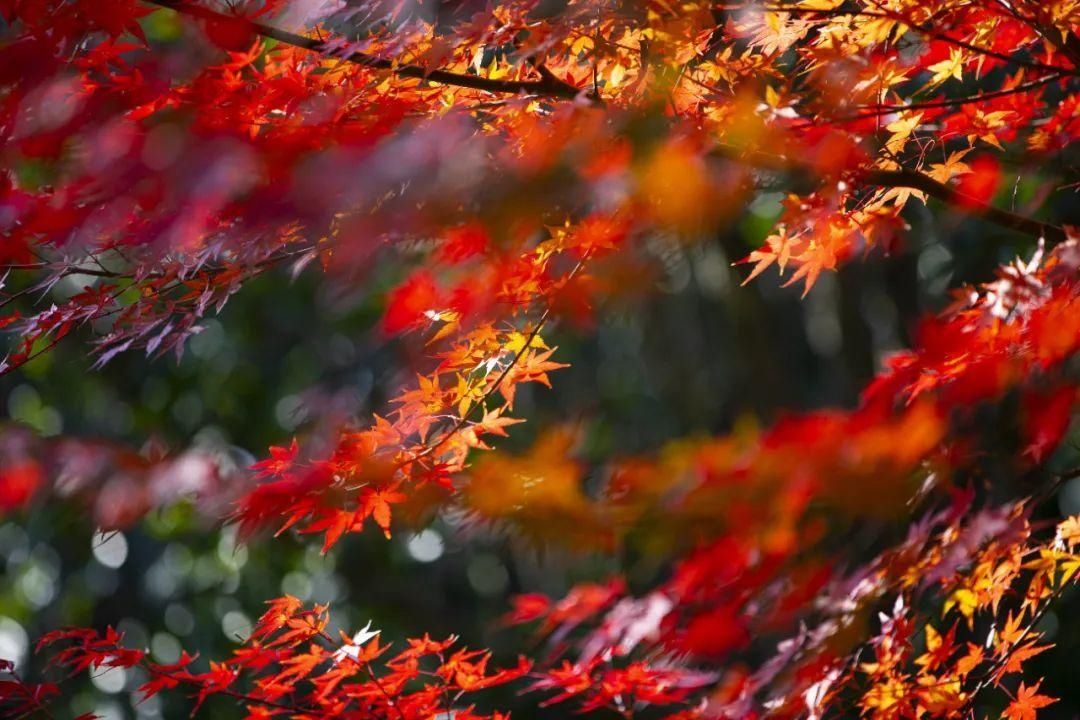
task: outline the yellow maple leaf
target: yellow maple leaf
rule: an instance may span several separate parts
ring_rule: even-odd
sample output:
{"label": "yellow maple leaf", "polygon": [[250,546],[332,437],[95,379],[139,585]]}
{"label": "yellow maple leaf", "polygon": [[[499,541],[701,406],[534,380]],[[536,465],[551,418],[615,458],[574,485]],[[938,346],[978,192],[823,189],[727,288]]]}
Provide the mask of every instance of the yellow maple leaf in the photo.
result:
{"label": "yellow maple leaf", "polygon": [[833,10],[839,7],[843,4],[844,0],[800,0],[798,7],[808,10],[828,11]]}
{"label": "yellow maple leaf", "polygon": [[921,112],[914,114],[906,114],[886,126],[886,130],[891,133],[890,137],[886,143],[886,149],[889,153],[894,155],[899,153],[905,147],[907,142],[915,131],[919,126],[923,116]]}
{"label": "yellow maple leaf", "polygon": [[1057,532],[1057,538],[1071,549],[1080,543],[1080,515],[1076,515],[1068,518],[1058,525]]}
{"label": "yellow maple leaf", "polygon": [[1061,586],[1067,583],[1080,571],[1080,556],[1074,555],[1062,556],[1059,568],[1062,574],[1059,580]]}
{"label": "yellow maple leaf", "polygon": [[961,161],[971,149],[969,148],[950,153],[945,162],[932,164],[926,172],[928,176],[942,183],[946,183],[954,177],[970,173],[972,172],[971,166]]}
{"label": "yellow maple leaf", "polygon": [[978,598],[975,593],[966,588],[958,588],[949,597],[945,602],[943,608],[943,616],[948,614],[949,611],[955,607],[968,621],[970,625],[974,612],[979,606]]}
{"label": "yellow maple leaf", "polygon": [[949,58],[929,66],[928,70],[932,71],[934,74],[928,84],[932,87],[942,83],[951,77],[957,80],[962,80],[962,71],[965,58],[962,49],[958,48],[950,48]]}

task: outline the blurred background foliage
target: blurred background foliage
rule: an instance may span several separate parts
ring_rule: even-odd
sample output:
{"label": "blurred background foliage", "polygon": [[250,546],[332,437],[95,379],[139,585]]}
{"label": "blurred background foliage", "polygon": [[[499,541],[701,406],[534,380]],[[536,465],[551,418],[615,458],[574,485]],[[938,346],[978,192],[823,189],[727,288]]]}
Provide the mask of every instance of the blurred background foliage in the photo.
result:
{"label": "blurred background foliage", "polygon": [[[654,450],[673,437],[730,431],[745,423],[768,423],[785,411],[853,404],[885,355],[906,346],[919,317],[947,305],[949,287],[989,279],[995,265],[1034,249],[982,223],[923,212],[912,215],[907,245],[886,256],[877,252],[821,279],[804,300],[770,274],[739,288],[746,271],[730,264],[758,245],[779,214],[781,194],[762,192],[731,227],[691,245],[655,236],[646,249],[658,267],[653,291],[597,308],[587,327],[558,323],[544,334],[570,368],[553,374],[554,390],[523,389],[517,412],[528,419],[503,446],[519,451],[529,447],[539,428],[558,423],[581,423],[583,460]],[[102,535],[79,508],[53,502],[0,522],[0,657],[29,657],[33,637],[63,625],[116,626],[161,662],[176,660],[182,647],[211,659],[225,654],[249,631],[265,600],[284,593],[331,605],[334,627],[352,633],[370,620],[391,641],[418,634],[459,634],[469,646],[490,646],[505,657],[522,648],[522,633],[498,625],[510,594],[527,591],[561,593],[577,580],[625,571],[631,579],[664,571],[637,558],[592,556],[536,547],[499,528],[476,528],[452,512],[387,541],[377,532],[348,536],[326,556],[301,536],[265,537],[238,546],[234,533],[185,505],[164,508],[126,531]],[[379,409],[417,361],[415,349],[388,342],[378,326],[382,290],[403,276],[402,264],[386,261],[360,281],[331,280],[313,268],[292,279],[284,270],[253,279],[193,340],[180,362],[124,354],[97,371],[82,339],[74,337],[0,382],[0,395],[8,418],[50,436],[60,433],[108,439],[124,446],[208,447],[240,467],[307,430],[333,406],[357,418]],[[132,692],[141,678],[113,669],[71,695],[72,711],[94,711],[107,718],[185,717],[183,698],[156,698],[138,705]],[[1080,624],[1070,623],[1055,655],[1080,652]],[[1047,667],[1047,688],[1055,694],[1070,693],[1063,670]],[[1061,498],[1062,510],[1080,511],[1080,492],[1068,485]],[[232,717],[238,710],[219,698],[209,708],[209,717]],[[80,289],[72,277],[51,290],[57,298]],[[527,718],[535,701],[502,698]],[[1061,706],[1080,702],[1075,688]]]}

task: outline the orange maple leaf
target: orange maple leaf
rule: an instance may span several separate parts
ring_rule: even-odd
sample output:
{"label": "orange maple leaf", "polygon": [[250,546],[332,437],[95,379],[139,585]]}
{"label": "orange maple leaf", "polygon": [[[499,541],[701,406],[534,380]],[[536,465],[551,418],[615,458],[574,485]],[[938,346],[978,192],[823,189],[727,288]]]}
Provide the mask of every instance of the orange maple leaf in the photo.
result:
{"label": "orange maple leaf", "polygon": [[1036,720],[1037,710],[1055,703],[1057,699],[1038,694],[1041,681],[1030,687],[1021,682],[1015,698],[1004,711],[1003,716],[1012,720]]}

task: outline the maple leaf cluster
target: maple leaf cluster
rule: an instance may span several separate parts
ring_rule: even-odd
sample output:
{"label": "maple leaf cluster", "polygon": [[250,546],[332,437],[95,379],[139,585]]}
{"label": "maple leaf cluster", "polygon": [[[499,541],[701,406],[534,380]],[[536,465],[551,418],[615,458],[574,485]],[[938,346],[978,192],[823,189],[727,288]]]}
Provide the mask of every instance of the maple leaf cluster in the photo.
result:
{"label": "maple leaf cluster", "polygon": [[[184,687],[197,692],[195,711],[212,695],[225,695],[244,704],[250,718],[269,718],[287,714],[294,717],[423,718],[451,712],[460,718],[499,720],[501,714],[482,715],[461,704],[463,698],[477,691],[507,683],[527,673],[530,665],[523,659],[516,668],[488,672],[489,653],[458,648],[455,636],[438,642],[427,637],[409,641],[408,647],[385,659],[391,645],[380,644],[378,632],[332,638],[325,630],[328,620],[326,606],[304,608],[298,599],[286,596],[270,602],[248,641],[225,661],[211,662],[208,672],[193,672],[189,669],[196,659],[185,652],[175,663],[161,664],[150,661],[143,650],[126,648],[121,635],[109,627],[103,635],[91,629],[58,630],[40,638],[37,649],[57,648],[49,662],[73,673],[93,668],[103,673],[112,668],[140,668],[148,678],[138,690],[144,700],[164,691]],[[42,700],[59,692],[55,684],[28,684],[17,679],[10,682],[9,708],[18,714],[38,710]]]}
{"label": "maple leaf cluster", "polygon": [[[1052,187],[1071,184],[1056,162],[1080,135],[1080,4],[1072,0],[972,3],[965,0],[802,0],[736,3],[567,1],[556,11],[522,0],[489,3],[482,13],[448,2],[426,15],[418,3],[161,0],[0,0],[0,326],[12,336],[0,373],[19,373],[70,335],[90,335],[95,366],[126,352],[174,353],[253,278],[281,267],[375,295],[384,306],[376,333],[418,355],[415,374],[389,391],[386,406],[312,436],[284,439],[243,473],[199,452],[161,458],[79,439],[41,440],[14,429],[0,441],[0,511],[16,514],[44,501],[87,502],[99,528],[129,527],[154,508],[193,494],[248,541],[263,529],[317,536],[322,552],[372,525],[389,538],[404,516],[424,519],[452,507],[473,526],[495,527],[534,543],[660,557],[668,570],[643,591],[620,577],[577,585],[561,598],[523,594],[506,615],[511,624],[535,624],[536,658],[495,670],[491,653],[421,636],[395,652],[369,629],[334,639],[326,606],[274,599],[240,650],[203,666],[194,651],[169,664],[156,663],[112,629],[56,629],[36,645],[56,675],[136,668],[146,679],[140,694],[187,693],[197,712],[212,698],[233,700],[250,718],[502,718],[473,695],[511,682],[536,704],[679,718],[965,718],[995,692],[1008,720],[1032,720],[1053,702],[1024,664],[1051,648],[1038,623],[1079,574],[1080,523],[1072,517],[1048,530],[1037,514],[1067,475],[1045,469],[1067,434],[1080,392],[1080,237],[1053,217]],[[584,463],[575,426],[544,428],[531,448],[514,455],[497,447],[519,422],[526,388],[550,387],[566,364],[547,332],[559,320],[587,330],[604,304],[644,293],[653,285],[658,241],[690,246],[738,219],[761,188],[783,190],[777,222],[745,258],[747,283],[774,267],[808,293],[822,275],[866,252],[900,250],[919,201],[950,222],[963,218],[1039,242],[1033,254],[999,268],[992,281],[957,290],[953,307],[922,322],[910,349],[890,356],[853,408],[794,413],[767,427],[675,441],[653,454]],[[6,660],[0,666],[0,708],[16,717],[50,713],[66,680],[35,682]],[[1007,499],[979,473],[987,463],[1045,482]],[[845,527],[877,528],[883,538],[869,558],[847,547]],[[1001,207],[1000,190],[1015,177],[1035,199]],[[994,445],[1010,434],[1018,452]]]}

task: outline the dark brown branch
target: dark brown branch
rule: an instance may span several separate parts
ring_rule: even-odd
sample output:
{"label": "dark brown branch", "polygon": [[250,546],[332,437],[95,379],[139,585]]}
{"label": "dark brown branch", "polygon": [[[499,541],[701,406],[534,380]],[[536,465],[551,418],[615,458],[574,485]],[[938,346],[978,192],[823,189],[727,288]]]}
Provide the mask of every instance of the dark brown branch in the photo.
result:
{"label": "dark brown branch", "polygon": [[[1066,240],[1066,233],[1062,227],[998,208],[986,202],[961,192],[918,171],[909,169],[889,170],[872,169],[861,173],[854,171],[849,179],[857,183],[886,188],[907,188],[919,191],[944,203],[957,211],[977,217],[1007,229],[1037,238],[1042,238],[1052,245]],[[769,171],[813,176],[817,174],[811,167],[783,155],[759,151],[745,151],[722,145],[715,149],[716,154],[734,162],[738,162]]]}
{"label": "dark brown branch", "polygon": [[875,11],[860,10],[856,11],[839,8],[832,10],[813,9],[789,4],[774,4],[763,7],[767,11],[812,15],[823,17],[850,16],[887,19],[903,24],[920,35],[964,49],[976,54],[994,58],[1003,62],[1038,71],[1076,75],[1080,75],[1080,70],[1027,59],[995,51],[989,48],[982,47],[953,36],[929,26],[920,24],[898,12],[892,11],[875,1],[870,0],[871,4],[879,10]]}
{"label": "dark brown branch", "polygon": [[1063,34],[1058,34],[1065,29],[1056,27],[1048,13],[1035,8],[1036,12],[1043,17],[1029,16],[1020,12],[1018,8],[1003,0],[998,0],[997,4],[1008,14],[1018,21],[1028,26],[1047,42],[1058,50],[1076,67],[1080,67],[1080,40],[1075,33],[1070,30]]}
{"label": "dark brown branch", "polygon": [[[1011,88],[985,92],[966,96],[938,100],[895,104],[883,104],[859,106],[856,114],[827,118],[831,123],[854,122],[899,112],[960,107],[1027,92],[1065,78],[1061,73],[1037,79]],[[807,118],[805,125],[813,125],[821,121]]]}
{"label": "dark brown branch", "polygon": [[874,170],[861,177],[863,181],[873,185],[884,187],[908,188],[920,191],[958,210],[968,213],[1005,228],[1037,238],[1044,238],[1049,244],[1055,244],[1066,240],[1066,233],[1061,227],[1001,209],[963,193],[922,173],[911,170]]}
{"label": "dark brown branch", "polygon": [[890,10],[882,4],[880,0],[867,0],[881,12],[896,21],[904,24],[923,35],[932,39],[941,41],[969,51],[1006,62],[1035,70],[1066,73],[1077,75],[1077,70],[1039,62],[1035,60],[1027,60],[1011,55],[994,51],[951,36],[946,32],[914,22],[900,13]]}
{"label": "dark brown branch", "polygon": [[461,87],[502,94],[529,94],[565,99],[574,99],[587,93],[559,79],[547,69],[539,71],[540,80],[498,80],[467,74],[427,68],[410,64],[397,64],[392,60],[361,52],[337,53],[333,45],[314,38],[307,37],[235,15],[225,14],[185,0],[144,0],[148,3],[170,9],[178,13],[213,22],[243,23],[252,33],[284,44],[322,54],[373,69],[386,70],[399,77],[412,78],[445,85]]}

